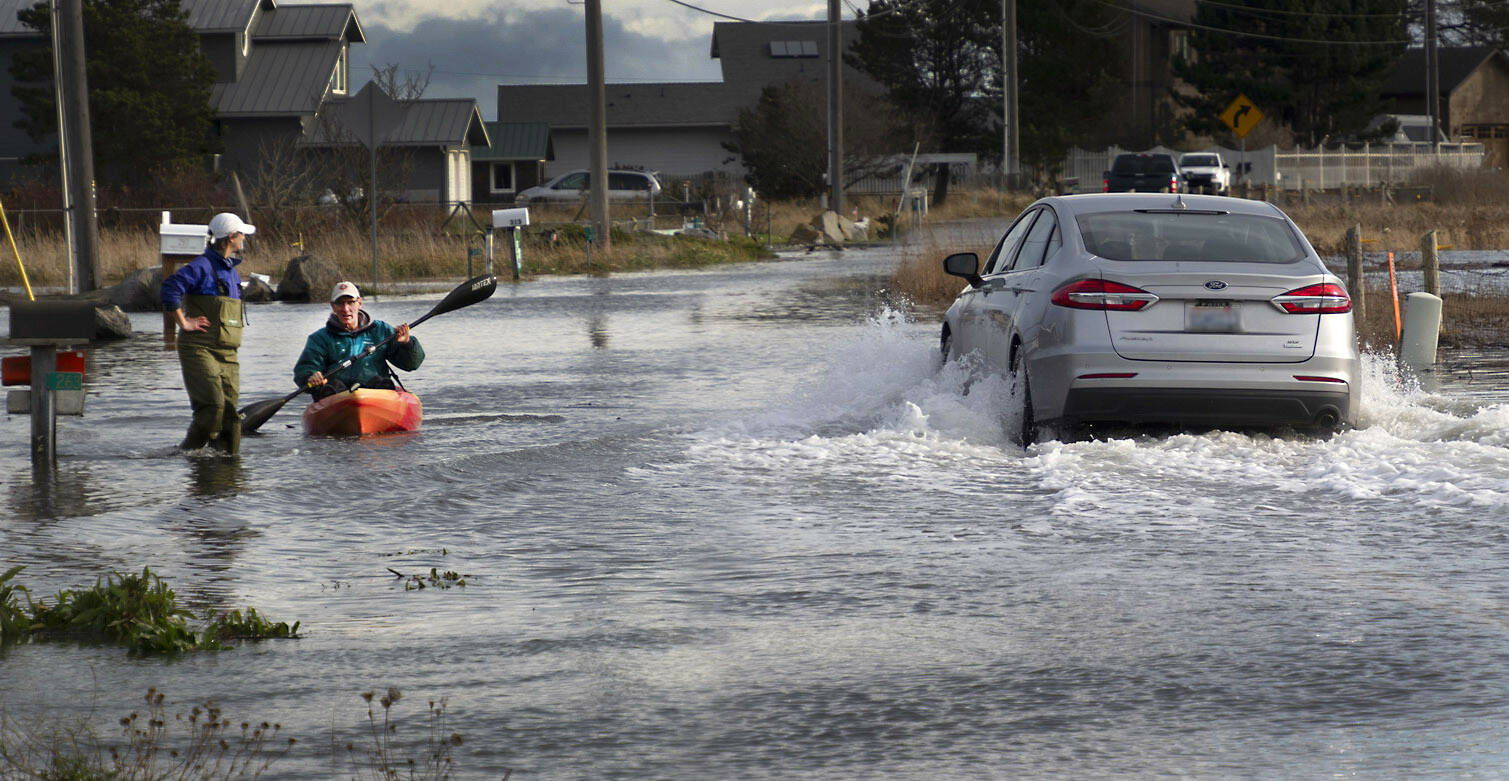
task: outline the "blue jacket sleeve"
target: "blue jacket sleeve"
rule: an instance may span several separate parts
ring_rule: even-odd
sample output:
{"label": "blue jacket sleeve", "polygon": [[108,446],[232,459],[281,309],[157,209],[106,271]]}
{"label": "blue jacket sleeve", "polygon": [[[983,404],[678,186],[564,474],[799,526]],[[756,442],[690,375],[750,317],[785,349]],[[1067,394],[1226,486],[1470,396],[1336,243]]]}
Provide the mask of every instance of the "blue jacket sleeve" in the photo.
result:
{"label": "blue jacket sleeve", "polygon": [[202,275],[201,265],[198,258],[178,270],[167,278],[163,280],[160,291],[160,297],[165,310],[170,311],[180,308],[183,296],[199,288]]}

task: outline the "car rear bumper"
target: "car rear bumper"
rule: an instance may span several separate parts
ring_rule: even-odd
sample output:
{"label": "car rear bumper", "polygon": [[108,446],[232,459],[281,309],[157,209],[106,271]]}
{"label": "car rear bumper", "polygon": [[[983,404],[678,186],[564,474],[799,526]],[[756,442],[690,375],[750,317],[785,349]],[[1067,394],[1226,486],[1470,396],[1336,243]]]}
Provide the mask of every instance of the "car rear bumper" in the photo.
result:
{"label": "car rear bumper", "polygon": [[1352,419],[1350,396],[1345,390],[1334,392],[1281,389],[1265,390],[1214,388],[1177,388],[1082,387],[1070,389],[1060,422],[1070,424],[1102,422],[1119,423],[1162,423],[1185,425],[1280,427],[1284,426],[1333,428]]}

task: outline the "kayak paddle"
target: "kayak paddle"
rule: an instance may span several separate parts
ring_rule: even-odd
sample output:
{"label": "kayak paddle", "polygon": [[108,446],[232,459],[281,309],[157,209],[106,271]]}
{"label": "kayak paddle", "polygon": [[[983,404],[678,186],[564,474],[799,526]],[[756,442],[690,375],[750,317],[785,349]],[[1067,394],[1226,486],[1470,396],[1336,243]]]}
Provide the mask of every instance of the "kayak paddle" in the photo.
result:
{"label": "kayak paddle", "polygon": [[[496,288],[496,276],[484,275],[466,281],[449,293],[429,311],[409,324],[411,329],[432,317],[472,305],[490,297]],[[313,387],[303,386],[282,397],[252,403],[240,409],[242,433],[253,433],[293,398]],[[344,360],[323,373],[329,378],[382,348],[395,338],[396,334],[380,342],[369,346],[360,353]]]}

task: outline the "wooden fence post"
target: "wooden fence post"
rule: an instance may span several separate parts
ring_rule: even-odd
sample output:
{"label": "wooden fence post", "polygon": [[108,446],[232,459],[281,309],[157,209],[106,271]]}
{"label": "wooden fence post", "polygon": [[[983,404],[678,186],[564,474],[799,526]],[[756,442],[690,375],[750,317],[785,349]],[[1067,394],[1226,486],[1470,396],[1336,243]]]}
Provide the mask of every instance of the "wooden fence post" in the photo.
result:
{"label": "wooden fence post", "polygon": [[1421,257],[1424,291],[1440,298],[1439,266],[1437,238],[1437,233],[1434,229],[1422,235],[1420,243],[1422,259]]}
{"label": "wooden fence post", "polygon": [[1361,244],[1360,225],[1355,225],[1347,230],[1345,243],[1348,269],[1348,286],[1352,301],[1354,319],[1360,331],[1366,321],[1366,303],[1363,258]]}

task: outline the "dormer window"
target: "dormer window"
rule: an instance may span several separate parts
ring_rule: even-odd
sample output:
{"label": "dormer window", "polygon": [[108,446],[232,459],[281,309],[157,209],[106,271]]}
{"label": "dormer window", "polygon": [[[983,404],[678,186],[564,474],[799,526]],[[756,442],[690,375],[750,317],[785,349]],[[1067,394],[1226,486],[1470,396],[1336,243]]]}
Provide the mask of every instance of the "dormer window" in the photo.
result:
{"label": "dormer window", "polygon": [[802,41],[769,41],[770,56],[774,58],[818,58],[818,49],[816,41],[804,40]]}
{"label": "dormer window", "polygon": [[348,75],[348,58],[349,46],[343,44],[333,73],[330,80],[330,90],[331,94],[343,95],[347,93]]}

